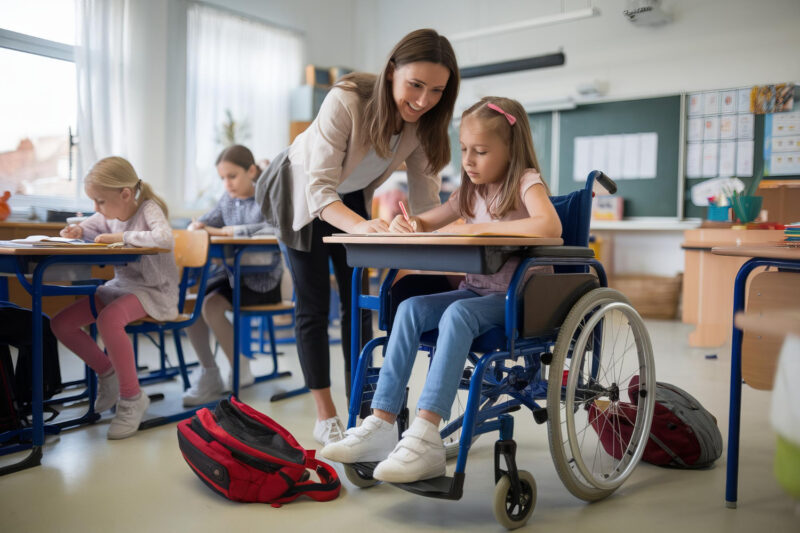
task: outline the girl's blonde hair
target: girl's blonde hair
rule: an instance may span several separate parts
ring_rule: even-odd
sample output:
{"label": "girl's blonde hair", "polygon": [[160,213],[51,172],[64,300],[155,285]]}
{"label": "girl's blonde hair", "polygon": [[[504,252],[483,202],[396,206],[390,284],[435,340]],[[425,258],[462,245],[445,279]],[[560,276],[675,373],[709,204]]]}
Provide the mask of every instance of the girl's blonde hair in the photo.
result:
{"label": "girl's blonde hair", "polygon": [[417,134],[428,161],[428,172],[437,173],[450,161],[450,149],[448,133],[448,126],[451,120],[460,82],[460,75],[454,51],[448,39],[431,29],[421,29],[411,32],[399,41],[391,52],[380,74],[355,73],[344,76],[335,86],[356,92],[364,102],[364,117],[366,125],[362,142],[368,142],[380,157],[387,158],[391,156],[390,141],[395,129],[395,118],[398,112],[392,93],[392,84],[387,75],[406,64],[417,62],[429,62],[442,65],[448,69],[450,74],[441,98],[435,106],[420,117],[417,123]]}
{"label": "girl's blonde hair", "polygon": [[116,156],[100,159],[89,171],[84,181],[85,186],[90,184],[94,186],[112,189],[130,188],[134,194],[138,193],[137,201],[139,205],[148,199],[153,201],[163,210],[165,217],[168,216],[168,209],[164,200],[157,195],[148,184],[140,179],[132,166],[126,159]]}
{"label": "girl's blonde hair", "polygon": [[[499,201],[487,205],[493,218],[500,218],[518,207],[520,202],[519,192],[521,180],[526,170],[532,168],[541,174],[541,172],[533,145],[528,117],[522,105],[516,100],[499,97],[485,97],[462,113],[462,123],[468,117],[480,120],[484,127],[496,133],[508,146],[510,159],[507,177],[500,186],[498,194]],[[461,183],[459,190],[459,210],[463,216],[472,217],[475,197],[478,193],[487,200],[487,186],[473,184],[462,167]],[[488,107],[492,103],[517,120],[512,125],[504,114]],[[546,182],[544,182],[548,195],[550,194]]]}

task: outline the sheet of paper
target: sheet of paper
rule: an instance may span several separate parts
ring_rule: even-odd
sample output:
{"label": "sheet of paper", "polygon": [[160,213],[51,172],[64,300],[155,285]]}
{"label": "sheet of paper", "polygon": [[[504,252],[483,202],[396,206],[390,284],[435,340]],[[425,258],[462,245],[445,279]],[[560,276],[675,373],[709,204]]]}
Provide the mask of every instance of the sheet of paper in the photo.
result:
{"label": "sheet of paper", "polygon": [[736,139],[737,129],[736,125],[737,121],[737,115],[724,115],[720,117],[720,140],[731,139]]}
{"label": "sheet of paper", "polygon": [[697,206],[708,206],[708,197],[716,197],[722,195],[726,191],[743,191],[745,187],[743,182],[736,178],[713,178],[702,182],[692,187],[690,192],[692,203]]}
{"label": "sheet of paper", "polygon": [[732,141],[720,142],[719,155],[719,168],[718,175],[721,177],[730,177],[735,175],[736,159],[736,142]]}
{"label": "sheet of paper", "polygon": [[690,142],[695,142],[702,141],[703,137],[704,122],[701,117],[697,117],[688,119],[687,140]]}
{"label": "sheet of paper", "polygon": [[751,97],[750,97],[752,89],[750,88],[743,88],[737,90],[737,109],[738,113],[751,113]]}
{"label": "sheet of paper", "polygon": [[702,93],[692,93],[688,95],[687,102],[688,115],[693,116],[702,114]]}
{"label": "sheet of paper", "polygon": [[706,115],[714,115],[719,113],[719,91],[713,91],[711,92],[707,92],[703,94],[703,113]]}
{"label": "sheet of paper", "polygon": [[737,90],[731,90],[729,91],[722,91],[720,94],[720,112],[723,114],[729,114],[736,113],[737,109]]}
{"label": "sheet of paper", "polygon": [[704,122],[704,132],[703,139],[706,141],[714,141],[719,139],[719,116],[712,116],[710,117],[705,117]]}
{"label": "sheet of paper", "polygon": [[736,174],[737,176],[746,177],[752,176],[753,172],[754,140],[741,140],[737,142],[737,153]]}
{"label": "sheet of paper", "polygon": [[623,153],[624,155],[622,173],[620,176],[623,179],[635,179],[639,178],[640,166],[640,138],[638,134],[623,135],[623,142],[624,146]]}
{"label": "sheet of paper", "polygon": [[644,179],[651,179],[656,177],[657,169],[657,160],[658,134],[654,132],[650,133],[644,133],[640,134],[640,177]]}
{"label": "sheet of paper", "polygon": [[576,181],[585,182],[586,177],[591,169],[591,152],[592,144],[591,137],[576,137],[574,141],[573,179]]}
{"label": "sheet of paper", "polygon": [[702,177],[702,149],[703,145],[699,143],[688,144],[686,155],[687,159],[686,164],[686,174],[687,178],[698,178]]}
{"label": "sheet of paper", "polygon": [[713,142],[711,143],[703,143],[703,177],[716,177],[718,172],[719,143]]}
{"label": "sheet of paper", "polygon": [[754,114],[741,114],[737,116],[737,137],[739,140],[754,139]]}
{"label": "sheet of paper", "polygon": [[[606,136],[593,136],[591,139],[591,157],[590,170],[602,170],[607,168],[607,148],[608,140]],[[584,180],[588,173],[588,172],[584,176]]]}
{"label": "sheet of paper", "polygon": [[624,150],[624,139],[622,135],[609,135],[607,138],[607,155],[606,174],[614,179],[621,175],[623,170]]}

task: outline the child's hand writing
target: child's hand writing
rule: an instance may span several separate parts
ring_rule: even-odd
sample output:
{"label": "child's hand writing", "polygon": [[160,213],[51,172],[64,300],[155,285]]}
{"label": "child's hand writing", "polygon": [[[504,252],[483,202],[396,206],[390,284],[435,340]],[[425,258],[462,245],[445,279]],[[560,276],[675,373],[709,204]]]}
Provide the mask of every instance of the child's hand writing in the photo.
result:
{"label": "child's hand writing", "polygon": [[100,234],[95,237],[94,242],[98,243],[102,243],[109,244],[123,241],[123,233],[103,233],[105,234]]}
{"label": "child's hand writing", "polygon": [[83,234],[83,230],[81,226],[77,224],[71,224],[63,228],[60,232],[60,236],[66,238],[76,239],[80,239]]}
{"label": "child's hand writing", "polygon": [[389,232],[400,233],[406,233],[417,232],[419,225],[414,216],[407,219],[402,215],[396,215],[389,226]]}

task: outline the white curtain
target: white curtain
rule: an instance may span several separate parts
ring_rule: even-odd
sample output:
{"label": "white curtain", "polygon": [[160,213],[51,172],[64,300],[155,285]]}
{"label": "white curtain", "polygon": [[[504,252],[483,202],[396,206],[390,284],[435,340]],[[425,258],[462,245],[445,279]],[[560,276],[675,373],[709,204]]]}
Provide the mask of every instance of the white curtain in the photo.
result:
{"label": "white curtain", "polygon": [[288,146],[290,90],[300,84],[304,52],[302,39],[299,34],[202,5],[192,5],[188,12],[187,43],[186,140],[186,174],[184,184],[184,202],[186,208],[195,209],[206,208],[216,202],[223,190],[214,165],[217,155],[226,145],[218,139],[229,112],[236,123],[243,127],[235,141],[251,149],[256,159],[272,158]]}
{"label": "white curtain", "polygon": [[127,155],[126,115],[129,77],[130,44],[129,33],[129,0],[76,0],[76,40],[75,55],[78,107],[77,130],[79,143],[78,176],[82,177],[97,160],[108,155]]}

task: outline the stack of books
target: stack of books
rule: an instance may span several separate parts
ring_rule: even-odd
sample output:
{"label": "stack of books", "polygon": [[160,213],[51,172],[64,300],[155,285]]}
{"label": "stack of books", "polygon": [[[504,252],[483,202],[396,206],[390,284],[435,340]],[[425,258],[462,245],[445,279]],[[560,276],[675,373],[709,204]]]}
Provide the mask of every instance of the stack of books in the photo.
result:
{"label": "stack of books", "polygon": [[796,245],[800,245],[800,222],[790,224],[785,225],[784,235],[785,237],[784,242],[789,243]]}

